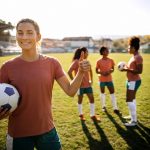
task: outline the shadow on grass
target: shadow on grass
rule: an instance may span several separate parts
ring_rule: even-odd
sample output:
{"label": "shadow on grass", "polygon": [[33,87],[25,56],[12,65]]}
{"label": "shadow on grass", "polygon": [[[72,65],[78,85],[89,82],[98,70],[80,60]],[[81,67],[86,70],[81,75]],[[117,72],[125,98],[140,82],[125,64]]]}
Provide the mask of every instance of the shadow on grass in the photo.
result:
{"label": "shadow on grass", "polygon": [[[149,135],[143,131],[144,130],[139,127],[141,126],[130,127],[126,127],[127,130],[126,130],[118,124],[114,118],[106,111],[105,113],[115,126],[117,130],[118,134],[120,134],[121,137],[125,140],[129,147],[129,149],[136,150],[150,150]],[[122,122],[123,123],[125,122],[125,118],[124,120],[121,115],[118,115],[120,119]],[[142,125],[144,129],[144,127],[141,123],[140,125]]]}
{"label": "shadow on grass", "polygon": [[101,137],[101,141],[99,141],[96,139],[94,139],[89,131],[89,130],[85,122],[83,121],[81,121],[81,123],[83,131],[85,134],[88,140],[90,150],[113,150],[113,149],[108,140],[107,137],[103,131],[99,126],[97,122],[95,120],[94,123]]}
{"label": "shadow on grass", "polygon": [[145,138],[149,144],[150,146],[150,128],[145,127],[141,122],[138,122],[138,124],[137,128],[142,135],[144,138],[145,136]]}

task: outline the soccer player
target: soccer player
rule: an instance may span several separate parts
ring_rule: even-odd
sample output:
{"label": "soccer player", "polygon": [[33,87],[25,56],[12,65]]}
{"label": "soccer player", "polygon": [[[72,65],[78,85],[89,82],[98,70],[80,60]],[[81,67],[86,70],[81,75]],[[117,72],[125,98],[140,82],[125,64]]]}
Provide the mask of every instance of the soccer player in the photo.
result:
{"label": "soccer player", "polygon": [[7,111],[9,110],[3,110],[0,107],[0,119],[6,118],[9,114],[8,132],[6,143],[7,150],[34,150],[34,146],[39,150],[61,150],[61,145],[60,140],[53,122],[52,111],[52,92],[54,81],[56,80],[65,93],[70,96],[74,96],[81,84],[84,73],[90,71],[90,65],[87,60],[83,60],[84,56],[84,53],[80,56],[79,61],[79,68],[77,73],[74,79],[70,82],[67,77],[62,68],[60,63],[56,58],[45,56],[39,53],[37,49],[37,45],[41,38],[40,30],[38,24],[34,20],[28,19],[23,19],[18,22],[16,29],[16,39],[18,43],[22,50],[21,55],[14,58],[3,64],[0,70],[0,83],[8,83],[14,85],[17,89],[20,94],[20,101],[19,105],[15,111],[10,114]]}
{"label": "soccer player", "polygon": [[122,71],[126,71],[127,73],[127,81],[126,83],[127,87],[126,96],[126,100],[128,107],[131,119],[131,121],[127,123],[125,123],[125,126],[136,126],[137,124],[137,120],[136,103],[136,93],[141,84],[141,78],[139,74],[141,74],[143,70],[143,59],[141,55],[139,53],[140,43],[140,39],[137,37],[133,37],[129,39],[129,43],[128,52],[133,55],[130,59],[127,65]]}
{"label": "soccer player", "polygon": [[[100,121],[100,117],[99,119],[95,114],[95,108],[93,92],[92,86],[93,78],[92,69],[90,69],[90,71],[85,73],[80,87],[78,91],[78,107],[79,115],[80,119],[84,121],[85,119],[85,117],[83,113],[82,108],[83,95],[86,94],[89,100],[90,106],[90,113],[91,119],[95,120],[96,121]],[[79,60],[82,52],[84,52],[84,59],[86,60],[88,56],[88,52],[87,48],[83,47],[79,48],[77,48],[74,54],[73,58],[72,63],[69,68],[68,73],[68,74],[72,81],[74,78],[73,73],[77,74],[77,73],[79,69]]]}
{"label": "soccer player", "polygon": [[114,63],[113,59],[112,59],[108,57],[109,53],[109,52],[108,48],[103,46],[104,47],[101,47],[99,51],[102,56],[102,58],[98,59],[96,63],[96,73],[98,74],[99,78],[99,84],[101,93],[100,94],[100,99],[102,107],[102,111],[106,111],[105,92],[105,87],[107,87],[110,93],[110,96],[114,112],[114,113],[119,114],[120,114],[120,111],[118,110],[117,103],[115,95],[114,85],[112,79],[111,73],[115,72],[114,71],[114,67],[115,63]]}

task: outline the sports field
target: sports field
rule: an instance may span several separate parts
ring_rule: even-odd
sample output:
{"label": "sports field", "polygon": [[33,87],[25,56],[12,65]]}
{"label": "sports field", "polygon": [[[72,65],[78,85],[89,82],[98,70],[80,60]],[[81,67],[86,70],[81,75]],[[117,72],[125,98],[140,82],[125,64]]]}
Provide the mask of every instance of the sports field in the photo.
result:
{"label": "sports field", "polygon": [[[126,127],[122,124],[126,121],[120,116],[114,115],[108,91],[106,89],[106,97],[107,113],[101,111],[101,107],[99,97],[99,93],[98,78],[95,72],[95,66],[96,60],[101,56],[97,53],[90,53],[88,59],[90,60],[92,67],[94,80],[93,85],[94,94],[95,100],[96,114],[101,117],[101,123],[95,123],[91,121],[89,114],[89,103],[85,94],[83,101],[83,111],[86,118],[86,122],[81,122],[78,116],[77,105],[77,95],[73,98],[66,95],[60,88],[56,82],[55,83],[53,91],[53,115],[56,127],[61,139],[63,150],[150,150],[150,54],[142,54],[144,61],[143,73],[141,76],[142,80],[142,84],[137,93],[137,107],[138,121],[139,123],[137,127]],[[126,93],[126,89],[125,85],[126,77],[125,73],[118,71],[116,67],[113,74],[113,79],[119,108],[123,116],[128,115],[128,109],[125,100]],[[72,53],[60,54],[46,54],[52,56],[53,56],[59,59],[63,67],[66,72],[71,62],[73,55]],[[5,139],[7,127],[7,119],[5,119],[0,121],[0,150],[4,150],[5,144]],[[116,64],[120,61],[125,61],[127,62],[132,55],[126,54],[122,54],[115,53],[108,55],[113,58]],[[0,57],[0,66],[5,61],[15,56],[6,56],[4,57]]]}

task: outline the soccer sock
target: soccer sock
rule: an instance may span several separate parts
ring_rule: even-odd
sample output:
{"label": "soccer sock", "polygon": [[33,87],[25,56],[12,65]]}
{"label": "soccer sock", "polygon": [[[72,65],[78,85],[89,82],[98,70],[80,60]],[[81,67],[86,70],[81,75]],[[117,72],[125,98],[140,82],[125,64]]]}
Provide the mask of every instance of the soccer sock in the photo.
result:
{"label": "soccer sock", "polygon": [[[133,103],[135,104],[135,107],[136,113],[137,111],[136,99],[133,99]],[[136,122],[137,120],[137,113],[136,114]]]}
{"label": "soccer sock", "polygon": [[127,102],[129,110],[131,117],[131,121],[133,121],[137,122],[136,109],[135,103],[133,102]]}
{"label": "soccer sock", "polygon": [[95,104],[94,103],[90,103],[90,116],[94,116],[95,114]]}
{"label": "soccer sock", "polygon": [[113,107],[114,111],[116,109],[118,109],[117,104],[117,103],[116,99],[115,94],[110,94],[110,96]]}
{"label": "soccer sock", "polygon": [[134,105],[135,103],[135,109],[136,107],[136,99],[133,99]]}
{"label": "soccer sock", "polygon": [[101,93],[100,95],[100,99],[102,107],[102,108],[106,106],[105,103],[105,97],[106,97],[104,93]]}
{"label": "soccer sock", "polygon": [[82,104],[78,104],[78,107],[79,115],[83,114],[82,109]]}

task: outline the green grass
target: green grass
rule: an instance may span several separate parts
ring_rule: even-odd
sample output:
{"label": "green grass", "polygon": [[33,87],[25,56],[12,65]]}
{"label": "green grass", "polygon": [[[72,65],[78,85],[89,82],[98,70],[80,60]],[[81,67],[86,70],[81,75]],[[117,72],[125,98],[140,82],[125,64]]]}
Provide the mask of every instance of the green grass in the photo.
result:
{"label": "green grass", "polygon": [[[94,79],[93,87],[95,100],[96,114],[100,116],[103,122],[99,123],[93,123],[89,116],[89,104],[88,100],[86,96],[84,96],[83,105],[83,110],[85,114],[86,119],[85,124],[81,122],[78,117],[77,104],[77,95],[73,98],[66,95],[60,88],[56,82],[53,90],[53,114],[54,120],[56,127],[61,139],[62,145],[64,150],[120,150],[131,150],[129,149],[138,150],[146,150],[150,149],[150,68],[150,55],[146,54],[142,54],[144,61],[144,67],[142,76],[142,84],[140,88],[137,93],[137,109],[139,125],[140,126],[136,127],[126,128],[122,123],[126,121],[122,117],[116,116],[113,112],[109,95],[108,90],[106,90],[106,100],[108,113],[101,112],[101,109],[99,97],[100,92],[99,94],[98,78],[95,72],[95,65],[96,61],[99,57],[99,54],[89,54],[89,59],[91,63],[93,71]],[[119,72],[115,67],[115,72],[113,73],[113,77],[118,105],[123,115],[128,115],[128,109],[125,101],[126,91],[125,83],[126,77],[125,73]],[[69,53],[67,54],[49,54],[59,59],[66,72],[71,62],[73,54]],[[7,128],[7,120],[5,119],[0,121],[0,150],[4,150],[6,130]],[[116,64],[123,60],[127,62],[132,55],[126,54],[116,54],[114,53],[109,56],[114,59]],[[11,58],[7,56],[8,57],[0,57],[0,65],[7,60]]]}

